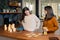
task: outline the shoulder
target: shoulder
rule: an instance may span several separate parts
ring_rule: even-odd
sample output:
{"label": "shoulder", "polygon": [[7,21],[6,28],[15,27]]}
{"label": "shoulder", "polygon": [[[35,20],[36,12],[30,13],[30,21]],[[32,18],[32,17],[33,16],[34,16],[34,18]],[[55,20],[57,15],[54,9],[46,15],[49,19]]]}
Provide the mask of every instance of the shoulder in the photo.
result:
{"label": "shoulder", "polygon": [[57,22],[57,18],[56,17],[52,17],[52,20],[55,21],[56,20]]}
{"label": "shoulder", "polygon": [[36,15],[34,14],[30,14],[34,16]]}
{"label": "shoulder", "polygon": [[36,17],[36,15],[35,14],[31,14],[32,17]]}
{"label": "shoulder", "polygon": [[35,14],[30,14],[33,16],[35,16]]}
{"label": "shoulder", "polygon": [[52,17],[52,19],[56,19],[56,17]]}

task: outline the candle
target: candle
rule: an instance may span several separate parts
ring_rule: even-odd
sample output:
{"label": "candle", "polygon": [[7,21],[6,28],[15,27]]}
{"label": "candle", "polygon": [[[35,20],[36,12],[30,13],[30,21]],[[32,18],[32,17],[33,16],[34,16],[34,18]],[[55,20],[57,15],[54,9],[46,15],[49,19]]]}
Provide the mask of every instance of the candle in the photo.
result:
{"label": "candle", "polygon": [[12,30],[11,28],[9,32],[12,32]]}
{"label": "candle", "polygon": [[44,35],[47,35],[47,32],[44,32]]}
{"label": "candle", "polygon": [[13,28],[11,29],[15,28],[15,24],[12,24],[11,28]]}
{"label": "candle", "polygon": [[44,35],[47,35],[47,31],[48,30],[44,29]]}
{"label": "candle", "polygon": [[11,28],[11,24],[9,24],[8,29],[9,32]]}
{"label": "candle", "polygon": [[13,28],[13,32],[16,32],[16,28]]}
{"label": "candle", "polygon": [[44,33],[44,35],[47,35],[48,28],[47,27],[43,27]]}
{"label": "candle", "polygon": [[7,28],[7,25],[4,25],[4,29],[6,32]]}

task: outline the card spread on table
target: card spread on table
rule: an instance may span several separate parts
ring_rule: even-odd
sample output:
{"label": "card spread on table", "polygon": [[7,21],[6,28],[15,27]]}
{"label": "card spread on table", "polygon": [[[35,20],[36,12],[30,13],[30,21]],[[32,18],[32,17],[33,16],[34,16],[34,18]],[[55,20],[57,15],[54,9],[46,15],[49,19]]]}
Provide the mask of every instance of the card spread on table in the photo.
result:
{"label": "card spread on table", "polygon": [[29,33],[25,35],[28,37],[37,37],[43,34],[41,33],[36,34],[34,33]]}

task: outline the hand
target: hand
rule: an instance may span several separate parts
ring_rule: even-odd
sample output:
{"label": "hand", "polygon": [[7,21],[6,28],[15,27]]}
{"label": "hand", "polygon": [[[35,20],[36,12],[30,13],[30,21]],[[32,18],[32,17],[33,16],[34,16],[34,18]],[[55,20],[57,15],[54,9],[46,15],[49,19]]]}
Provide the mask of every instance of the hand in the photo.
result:
{"label": "hand", "polygon": [[43,27],[44,30],[48,31],[48,28],[47,27]]}

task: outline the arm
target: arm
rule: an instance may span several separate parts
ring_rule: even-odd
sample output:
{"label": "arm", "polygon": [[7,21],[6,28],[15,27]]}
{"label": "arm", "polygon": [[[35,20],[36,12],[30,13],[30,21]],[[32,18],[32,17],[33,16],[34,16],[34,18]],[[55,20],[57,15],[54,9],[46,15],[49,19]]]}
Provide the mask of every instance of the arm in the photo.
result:
{"label": "arm", "polygon": [[43,29],[44,30],[48,31],[48,29],[49,28],[45,27],[45,21],[43,21],[43,27],[42,25]]}
{"label": "arm", "polygon": [[41,27],[45,27],[45,21],[43,21],[43,26]]}
{"label": "arm", "polygon": [[58,22],[55,17],[54,17],[52,21],[53,21],[53,25],[54,25],[53,29],[54,31],[58,29]]}
{"label": "arm", "polygon": [[38,30],[40,26],[40,19],[36,16],[35,15],[36,27]]}

